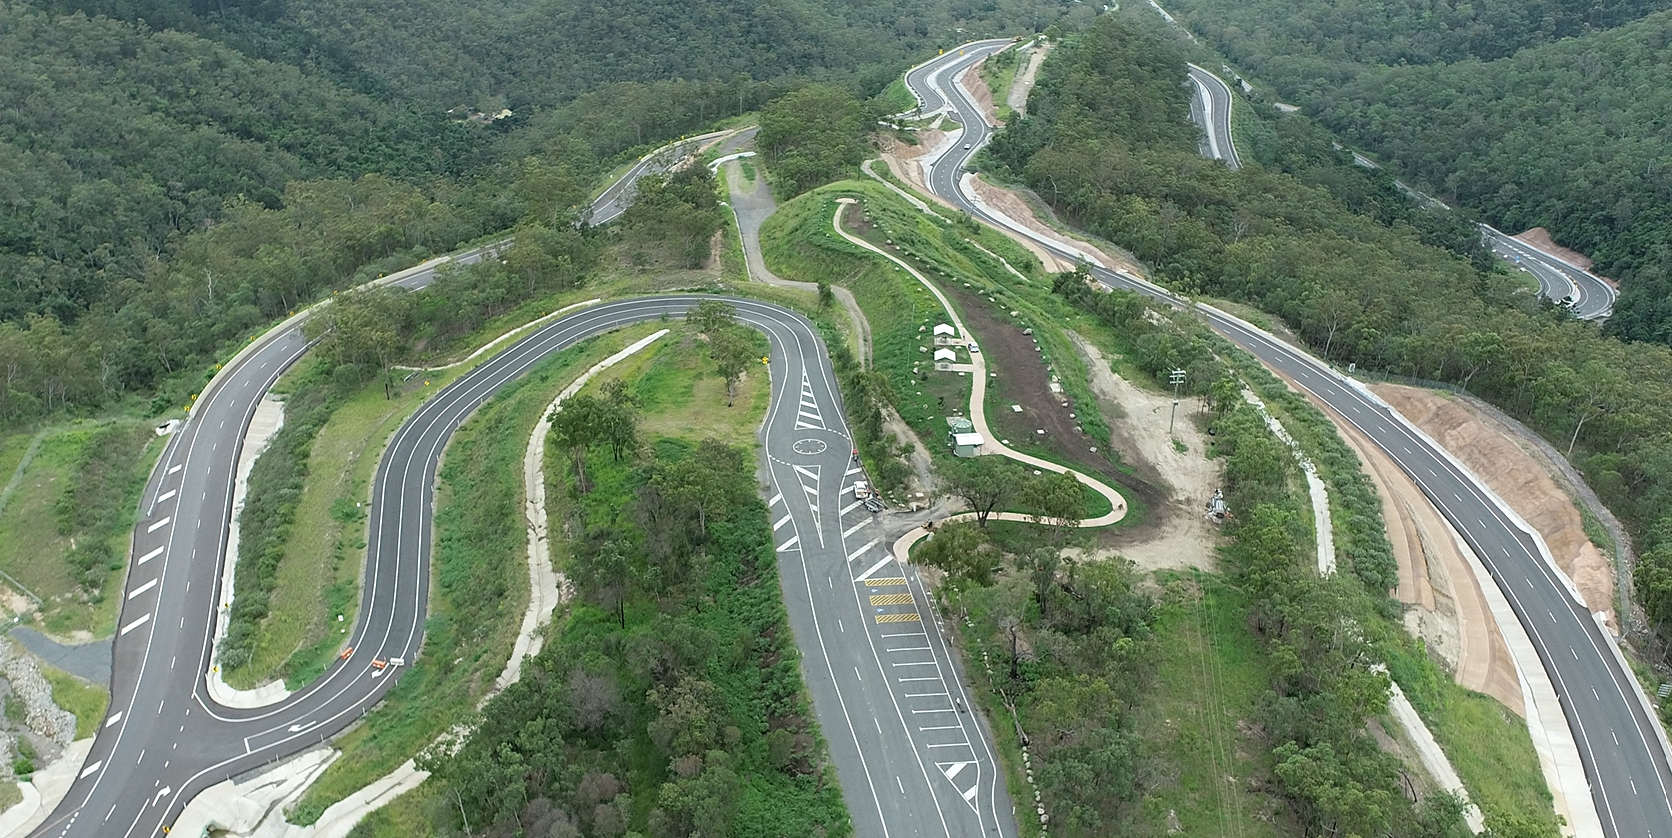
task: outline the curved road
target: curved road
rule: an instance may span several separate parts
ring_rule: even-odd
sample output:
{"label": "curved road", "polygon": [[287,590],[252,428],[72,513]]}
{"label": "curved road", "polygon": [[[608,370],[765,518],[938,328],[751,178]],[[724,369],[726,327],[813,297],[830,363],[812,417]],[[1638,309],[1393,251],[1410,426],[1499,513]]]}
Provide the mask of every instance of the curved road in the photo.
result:
{"label": "curved road", "polygon": [[1481,224],[1480,228],[1489,245],[1496,254],[1532,274],[1539,282],[1541,295],[1567,306],[1576,318],[1588,320],[1601,320],[1611,315],[1617,292],[1611,285],[1586,270],[1528,244],[1488,225]]}
{"label": "curved road", "polygon": [[[1612,838],[1672,838],[1672,772],[1657,723],[1640,688],[1595,620],[1544,560],[1544,548],[1536,536],[1461,467],[1389,407],[1311,355],[1212,307],[1198,306],[1138,277],[1092,265],[1091,273],[1104,287],[1128,289],[1171,305],[1196,308],[1216,331],[1294,381],[1362,430],[1406,471],[1465,538],[1492,574],[1534,644],[1559,697],[1582,760],[1604,833]],[[945,96],[968,129],[952,152],[931,164],[930,188],[965,211],[1013,235],[1016,228],[997,219],[958,187],[963,164],[990,134],[976,104],[946,84],[917,94]],[[915,77],[932,86],[942,76],[933,64],[914,69]],[[1037,243],[1071,260],[1079,257],[1054,240],[1035,236]],[[945,56],[938,63],[956,70],[980,58]],[[965,47],[971,53],[985,48],[981,42]]]}
{"label": "curved road", "polygon": [[[382,672],[369,666],[372,659],[416,658],[427,586],[428,524],[414,530],[414,514],[429,520],[428,483],[392,495],[382,487],[397,451],[412,457],[439,452],[435,438],[403,426],[380,468],[373,513],[397,524],[372,533],[360,614],[349,643],[357,650],[315,683],[274,705],[245,709],[225,708],[210,699],[206,683],[239,449],[256,406],[278,377],[309,348],[300,328],[306,312],[271,330],[227,364],[200,396],[188,421],[170,441],[142,496],[114,650],[110,710],[77,777],[57,808],[30,834],[40,836],[155,836],[202,788],[293,754],[337,733],[375,704],[399,676],[398,666]],[[458,420],[506,379],[490,378],[530,351],[530,337],[432,398],[419,412],[428,417],[454,404],[441,420]],[[690,146],[677,144],[644,157],[594,204],[593,217],[601,223],[621,215],[638,176],[661,169]],[[441,262],[473,263],[497,253],[498,243],[434,261],[378,282],[411,289],[428,285]],[[557,321],[534,335],[547,340],[579,340],[577,328],[610,329],[610,307],[601,307]],[[434,475],[409,463],[401,467],[405,477]]]}
{"label": "curved road", "polygon": [[1195,90],[1191,105],[1192,119],[1204,130],[1200,149],[1203,156],[1224,162],[1231,169],[1240,169],[1240,161],[1231,135],[1230,116],[1233,99],[1231,88],[1215,74],[1195,64],[1189,64],[1188,73]]}

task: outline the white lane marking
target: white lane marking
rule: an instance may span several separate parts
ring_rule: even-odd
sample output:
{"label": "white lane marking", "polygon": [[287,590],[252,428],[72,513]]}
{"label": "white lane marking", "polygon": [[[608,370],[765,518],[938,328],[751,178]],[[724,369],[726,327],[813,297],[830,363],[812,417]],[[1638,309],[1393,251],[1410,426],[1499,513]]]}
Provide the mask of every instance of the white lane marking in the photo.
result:
{"label": "white lane marking", "polygon": [[156,497],[155,503],[162,503],[176,496],[177,492],[176,490],[170,490]]}
{"label": "white lane marking", "polygon": [[865,581],[873,574],[893,560],[892,555],[885,554],[883,558],[859,576],[855,581],[856,583]]}
{"label": "white lane marking", "polygon": [[892,649],[887,649],[884,651],[893,652],[901,652],[924,651],[932,651],[932,647],[904,647],[906,648]]}
{"label": "white lane marking", "polygon": [[147,530],[148,533],[153,532],[170,523],[172,519],[171,517],[165,517],[150,525]]}
{"label": "white lane marking", "polygon": [[956,712],[951,708],[946,708],[944,709],[920,710],[912,710],[911,712],[915,714],[934,713],[949,713]]}
{"label": "white lane marking", "polygon": [[155,548],[139,558],[137,563],[141,565],[155,558],[163,553],[166,549],[166,545]]}
{"label": "white lane marking", "polygon": [[792,516],[787,514],[773,525],[773,530],[776,531],[780,529],[790,521]]}
{"label": "white lane marking", "polygon": [[938,726],[922,727],[918,729],[923,732],[939,730],[947,730],[962,729],[962,725],[951,725],[949,726]]}
{"label": "white lane marking", "polygon": [[182,464],[176,464],[167,470],[166,474],[170,475],[174,474],[181,470],[183,466]]}
{"label": "white lane marking", "polygon": [[86,778],[98,770],[102,765],[102,760],[95,762],[83,769],[80,773],[79,778]]}
{"label": "white lane marking", "polygon": [[851,476],[862,472],[863,471],[862,467],[856,466],[847,471],[843,476]]}
{"label": "white lane marking", "polygon": [[974,763],[971,762],[957,762],[942,766],[943,773],[949,780],[953,780],[965,768]]}
{"label": "white lane marking", "polygon": [[856,560],[867,551],[871,548],[875,546],[880,542],[880,538],[874,538],[866,543],[848,556],[847,561],[852,562]]}
{"label": "white lane marking", "polygon": [[783,500],[783,494],[778,492],[769,502],[769,507],[776,505]]}
{"label": "white lane marking", "polygon": [[799,536],[793,536],[788,540],[777,548],[777,552],[785,552],[794,549],[799,540]]}
{"label": "white lane marking", "polygon": [[973,800],[979,789],[979,784],[971,786],[971,788],[961,793],[961,796],[967,801],[965,802],[973,805]]}
{"label": "white lane marking", "polygon": [[937,661],[931,660],[932,661],[912,662],[891,662],[890,665],[895,667],[917,665],[937,665]]}
{"label": "white lane marking", "polygon": [[158,579],[154,578],[133,590],[128,594],[127,599],[131,600],[153,588],[158,584]]}
{"label": "white lane marking", "polygon": [[120,635],[125,635],[149,621],[151,617],[151,614],[146,614],[131,623],[123,627],[120,631]]}
{"label": "white lane marking", "polygon": [[914,677],[912,678],[898,678],[897,680],[902,683],[908,682],[925,681],[937,681],[942,680],[938,677]]}
{"label": "white lane marking", "polygon": [[794,471],[803,475],[813,480],[817,481],[819,477],[818,473],[798,465],[791,466]]}
{"label": "white lane marking", "polygon": [[959,747],[970,747],[969,742],[962,742],[960,743],[929,744],[925,747],[932,748]]}
{"label": "white lane marking", "polygon": [[123,715],[122,711],[118,711],[108,718],[104,725],[107,728],[119,722]]}
{"label": "white lane marking", "polygon": [[856,679],[863,680],[859,668],[855,666]]}
{"label": "white lane marking", "polygon": [[903,787],[903,782],[899,776],[896,776],[897,784],[900,789],[901,795],[905,794],[905,791]]}
{"label": "white lane marking", "polygon": [[908,632],[904,633],[893,633],[879,635],[883,638],[904,637],[917,637],[926,636],[925,632]]}
{"label": "white lane marking", "polygon": [[850,511],[858,507],[862,504],[862,501],[855,501],[842,508],[839,512],[839,516],[845,516]]}
{"label": "white lane marking", "polygon": [[867,517],[844,532],[842,537],[845,539],[850,537],[860,529],[870,523],[870,519]]}
{"label": "white lane marking", "polygon": [[950,695],[946,692],[942,691],[943,692],[937,692],[914,694],[905,694],[905,698],[929,697],[944,696]]}

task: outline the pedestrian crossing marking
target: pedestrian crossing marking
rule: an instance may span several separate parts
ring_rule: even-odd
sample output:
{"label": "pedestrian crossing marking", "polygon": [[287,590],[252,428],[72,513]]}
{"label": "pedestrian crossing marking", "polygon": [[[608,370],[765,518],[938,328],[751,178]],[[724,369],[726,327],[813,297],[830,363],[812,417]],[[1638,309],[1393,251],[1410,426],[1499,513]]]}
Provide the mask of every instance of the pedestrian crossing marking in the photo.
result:
{"label": "pedestrian crossing marking", "polygon": [[913,601],[912,594],[885,594],[871,595],[869,598],[871,605],[902,605],[911,604]]}
{"label": "pedestrian crossing marking", "polygon": [[921,622],[921,616],[916,612],[909,613],[889,614],[883,614],[875,616],[875,623],[881,624],[890,623],[913,622]]}

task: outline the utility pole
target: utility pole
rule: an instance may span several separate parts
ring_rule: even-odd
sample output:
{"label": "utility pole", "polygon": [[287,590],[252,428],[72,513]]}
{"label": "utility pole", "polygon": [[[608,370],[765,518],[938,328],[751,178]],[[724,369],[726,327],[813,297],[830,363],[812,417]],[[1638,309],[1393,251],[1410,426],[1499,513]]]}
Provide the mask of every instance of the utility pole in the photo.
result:
{"label": "utility pole", "polygon": [[1179,403],[1179,389],[1185,379],[1186,371],[1182,369],[1174,369],[1169,374],[1169,379],[1174,389],[1174,398],[1172,404],[1172,410],[1169,425],[1169,435],[1172,435],[1176,418],[1177,407]]}

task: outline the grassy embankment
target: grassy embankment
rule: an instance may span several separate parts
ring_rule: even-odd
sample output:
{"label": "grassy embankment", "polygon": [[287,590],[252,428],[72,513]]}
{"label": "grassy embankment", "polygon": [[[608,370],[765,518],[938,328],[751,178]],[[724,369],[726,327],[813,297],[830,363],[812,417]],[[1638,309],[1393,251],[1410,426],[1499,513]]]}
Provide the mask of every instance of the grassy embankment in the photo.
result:
{"label": "grassy embankment", "polygon": [[991,93],[996,118],[1001,122],[1009,121],[1014,113],[1007,103],[1009,94],[1018,74],[1026,65],[1026,61],[1031,58],[1032,52],[1024,53],[1014,47],[988,57],[981,63],[979,72],[982,78],[987,84]]}
{"label": "grassy embankment", "polygon": [[[106,636],[113,631],[122,598],[117,594],[125,571],[130,537],[145,479],[168,441],[153,434],[151,420],[124,416],[100,421],[81,420],[41,431],[37,447],[34,434],[12,433],[0,447],[0,475],[18,480],[0,512],[0,570],[41,600],[39,629],[66,638]],[[32,623],[32,611],[17,616]],[[25,463],[25,454],[34,447],[34,456]]]}
{"label": "grassy embankment", "polygon": [[526,530],[522,523],[522,458],[530,429],[554,394],[587,367],[655,328],[643,325],[593,339],[554,356],[492,399],[458,431],[448,448],[440,479],[436,517],[436,539],[424,652],[380,707],[334,744],[344,753],[304,795],[289,818],[296,824],[311,824],[330,805],[400,765],[452,726],[468,719],[493,678],[504,668],[527,601]]}
{"label": "grassy embankment", "polygon": [[62,709],[72,713],[76,718],[75,739],[82,739],[93,735],[104,718],[109,702],[109,691],[104,685],[89,683],[75,676],[51,666],[41,665],[40,670],[50,685],[53,702]]}
{"label": "grassy embankment", "polygon": [[[755,499],[738,517],[749,524],[747,541],[758,555],[743,560],[755,567],[740,578],[739,555],[710,550],[707,605],[671,619],[698,623],[690,629],[715,637],[775,637],[785,647],[761,659],[777,659],[777,665],[697,667],[723,690],[722,703],[732,710],[738,740],[726,748],[734,758],[765,770],[770,740],[764,733],[784,720],[777,712],[765,713],[766,695],[788,692],[802,716],[810,717],[784,618],[771,558],[771,542],[763,507]],[[687,451],[697,438],[709,438],[751,449],[767,404],[770,384],[764,375],[748,374],[740,386],[735,407],[726,408],[723,387],[702,347],[677,328],[671,336],[597,377],[583,392],[596,394],[608,381],[623,379],[641,402],[640,437],[659,459]],[[841,802],[828,771],[814,724],[809,745],[814,773],[795,776],[772,770],[744,771],[734,822],[742,834],[822,834],[828,824],[846,824]],[[577,497],[571,489],[566,452],[547,447],[545,468],[552,554],[560,566],[567,563],[576,521],[609,522],[621,516],[644,472],[630,463],[613,463],[606,452],[589,456],[587,470],[595,485],[591,493]],[[627,627],[619,627],[612,612],[573,602],[557,615],[546,650],[531,664],[540,677],[562,676],[579,660],[597,660],[593,648],[632,645],[645,630],[670,618],[641,603],[627,610]],[[374,812],[353,831],[354,838],[431,838],[456,835],[462,827],[455,798],[434,778],[391,805]],[[656,787],[674,778],[665,775],[656,747],[645,734],[639,698],[627,698],[636,727],[625,729],[616,754],[582,751],[577,758],[601,760],[634,790],[632,818],[642,818],[657,800]],[[754,498],[752,474],[732,474],[741,495]],[[490,705],[490,718],[502,709]]]}

